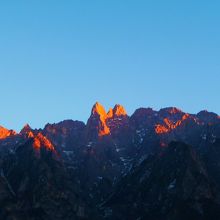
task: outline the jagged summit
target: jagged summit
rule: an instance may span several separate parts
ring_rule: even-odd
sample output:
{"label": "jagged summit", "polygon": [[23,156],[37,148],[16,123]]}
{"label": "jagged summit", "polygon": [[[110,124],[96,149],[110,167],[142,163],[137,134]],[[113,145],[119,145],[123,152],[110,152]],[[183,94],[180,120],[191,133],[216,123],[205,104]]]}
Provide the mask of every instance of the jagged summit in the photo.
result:
{"label": "jagged summit", "polygon": [[20,134],[23,134],[28,132],[32,130],[32,129],[28,123],[24,125],[20,132]]}
{"label": "jagged summit", "polygon": [[113,109],[111,108],[110,108],[107,114],[108,119],[109,118],[112,118],[114,115]]}
{"label": "jagged summit", "polygon": [[32,129],[30,125],[28,124],[29,123],[25,124],[23,128],[26,129]]}
{"label": "jagged summit", "polygon": [[93,106],[91,114],[93,115],[96,114],[102,117],[106,117],[106,112],[104,107],[98,102],[96,102]]}
{"label": "jagged summit", "polygon": [[123,116],[127,115],[127,113],[125,109],[122,105],[116,104],[113,110],[113,115],[116,116]]}
{"label": "jagged summit", "polygon": [[25,124],[23,128],[21,130],[19,134],[22,136],[26,137],[27,138],[33,138],[34,136],[34,132],[32,128],[31,128],[29,124]]}
{"label": "jagged summit", "polygon": [[218,118],[218,114],[217,114],[213,112],[211,112],[207,110],[203,110],[199,112],[198,111],[197,116],[201,117],[199,116],[203,117],[212,116],[214,118]]}
{"label": "jagged summit", "polygon": [[92,109],[90,118],[88,119],[87,126],[87,135],[89,138],[90,139],[96,138],[98,136],[104,136],[110,134],[110,131],[106,124],[107,113],[106,112],[104,107],[98,102],[96,102],[93,107]]}
{"label": "jagged summit", "polygon": [[48,150],[53,150],[51,151],[55,150],[53,145],[46,137],[41,134],[43,133],[39,133],[34,137],[33,146],[36,149],[40,149],[42,147]]}
{"label": "jagged summit", "polygon": [[32,138],[33,140],[33,145],[34,149],[37,149],[44,148],[48,150],[54,150],[54,147],[50,140],[46,137],[40,132],[36,130],[35,131],[31,128],[29,124],[25,124],[23,128],[22,129],[19,134],[24,137],[27,138]]}
{"label": "jagged summit", "polygon": [[[24,126],[18,134],[20,136],[27,138],[31,138],[35,137],[38,133],[45,130],[49,130],[52,132],[51,135],[54,136],[61,131],[64,136],[73,131],[82,129],[82,135],[85,135],[85,139],[95,139],[98,137],[114,135],[116,133],[121,133],[121,129],[124,128],[128,130],[135,130],[135,126],[139,125],[137,132],[147,133],[145,132],[150,129],[150,131],[156,134],[166,134],[170,133],[178,128],[184,129],[189,123],[194,124],[210,124],[208,125],[219,123],[220,116],[215,113],[209,112],[205,109],[197,114],[190,114],[186,113],[179,109],[175,107],[169,107],[163,108],[158,111],[154,110],[151,108],[140,108],[135,111],[131,116],[128,116],[126,110],[122,105],[118,104],[106,111],[105,107],[99,102],[96,102],[92,107],[91,114],[88,120],[86,125],[82,122],[77,123],[71,120],[67,120],[56,124],[47,124],[44,129],[32,129],[29,124],[25,124]],[[0,127],[0,139],[4,139],[10,136],[16,135],[15,131]],[[60,143],[63,144],[62,141],[62,137],[60,137]],[[91,136],[94,138],[87,138],[87,136]]]}
{"label": "jagged summit", "polygon": [[126,111],[122,105],[116,104],[113,109],[111,107],[108,112],[107,114],[106,111],[104,107],[98,102],[96,102],[93,106],[90,117],[87,124],[87,133],[91,134],[89,136],[95,137],[98,135],[99,137],[109,135],[111,134],[111,130],[107,123],[108,122],[115,118],[127,116],[127,115]]}
{"label": "jagged summit", "polygon": [[16,134],[17,133],[13,130],[9,130],[1,126],[0,127],[0,139],[4,139],[8,137]]}
{"label": "jagged summit", "polygon": [[206,122],[207,123],[216,123],[217,121],[220,117],[216,113],[207,111],[208,110],[202,110],[204,111],[200,111],[196,116],[201,120]]}
{"label": "jagged summit", "polygon": [[175,107],[165,107],[167,108],[163,108],[159,111],[164,112],[162,111],[167,112],[170,114],[175,114],[182,113],[184,112],[180,109]]}
{"label": "jagged summit", "polygon": [[123,116],[127,115],[127,113],[125,109],[122,105],[118,104],[115,105],[113,109],[111,107],[108,112],[107,114],[106,111],[103,105],[98,102],[96,102],[93,106],[91,113],[92,115],[96,114],[104,118],[111,118],[115,116],[120,117],[118,116]]}

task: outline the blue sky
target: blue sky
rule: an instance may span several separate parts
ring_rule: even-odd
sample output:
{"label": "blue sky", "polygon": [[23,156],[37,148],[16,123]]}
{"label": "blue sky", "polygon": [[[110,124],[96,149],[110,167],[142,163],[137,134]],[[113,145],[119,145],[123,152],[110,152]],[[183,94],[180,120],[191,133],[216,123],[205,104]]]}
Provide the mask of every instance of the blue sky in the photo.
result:
{"label": "blue sky", "polygon": [[1,96],[0,124],[4,126],[18,130],[27,122],[33,127],[43,127],[47,122],[51,123],[70,118],[86,121],[89,116],[93,103],[99,101],[108,108],[116,103],[124,105],[130,115],[138,107],[152,107],[156,109],[169,106],[176,106],[188,112],[195,113],[203,109],[220,113],[220,104],[219,100],[220,88],[220,1],[196,1],[133,0],[98,0],[74,0],[56,1],[48,0],[28,1],[7,0],[0,2],[0,89]]}

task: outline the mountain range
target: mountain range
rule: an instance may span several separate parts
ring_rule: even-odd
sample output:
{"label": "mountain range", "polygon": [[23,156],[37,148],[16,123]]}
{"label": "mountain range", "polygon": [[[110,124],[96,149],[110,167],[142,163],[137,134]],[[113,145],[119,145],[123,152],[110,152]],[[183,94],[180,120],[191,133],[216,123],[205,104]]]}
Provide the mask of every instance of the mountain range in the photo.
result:
{"label": "mountain range", "polygon": [[46,124],[43,129],[33,129],[27,123],[19,133],[0,126],[0,219],[33,220],[40,220],[105,219],[110,220],[114,219],[137,220],[145,219],[156,220],[196,219],[207,220],[220,220],[220,115],[203,110],[197,114],[186,113],[175,107],[164,108],[158,111],[148,108],[139,108],[131,116],[127,115],[125,108],[118,104],[106,111],[98,101],[93,107],[89,118],[86,124],[80,121],[66,120],[53,124]]}

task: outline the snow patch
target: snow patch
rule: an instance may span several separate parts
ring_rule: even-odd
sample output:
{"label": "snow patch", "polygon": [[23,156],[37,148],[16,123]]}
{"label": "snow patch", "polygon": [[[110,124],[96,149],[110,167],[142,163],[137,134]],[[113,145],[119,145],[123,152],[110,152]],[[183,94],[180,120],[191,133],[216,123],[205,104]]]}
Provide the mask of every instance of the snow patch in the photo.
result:
{"label": "snow patch", "polygon": [[174,188],[175,188],[176,184],[176,179],[175,179],[169,184],[168,189],[169,190],[170,190]]}

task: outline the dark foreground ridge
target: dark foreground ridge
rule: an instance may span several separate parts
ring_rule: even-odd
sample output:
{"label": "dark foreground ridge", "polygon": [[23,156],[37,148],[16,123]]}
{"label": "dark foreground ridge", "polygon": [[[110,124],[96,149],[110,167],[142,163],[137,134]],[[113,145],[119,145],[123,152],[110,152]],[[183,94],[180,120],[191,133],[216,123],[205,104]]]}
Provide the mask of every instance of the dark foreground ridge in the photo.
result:
{"label": "dark foreground ridge", "polygon": [[42,129],[32,129],[27,123],[20,133],[0,127],[0,219],[9,220],[13,219],[20,220],[65,220],[80,219],[133,220],[137,219],[164,220],[220,220],[220,117],[214,113],[202,111],[197,114],[188,114],[174,107],[166,108],[156,111],[150,108],[141,108],[136,110],[132,116],[128,116],[123,106],[116,105],[107,112],[99,102],[92,107],[91,115],[86,125],[81,121],[66,120],[56,124],[48,124]]}

